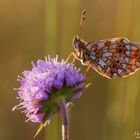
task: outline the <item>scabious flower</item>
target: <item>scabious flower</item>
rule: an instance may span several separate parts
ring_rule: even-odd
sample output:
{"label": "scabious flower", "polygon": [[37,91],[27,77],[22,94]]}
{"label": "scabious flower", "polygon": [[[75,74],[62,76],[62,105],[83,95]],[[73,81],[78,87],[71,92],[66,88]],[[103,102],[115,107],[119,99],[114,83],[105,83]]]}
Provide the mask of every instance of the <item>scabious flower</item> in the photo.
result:
{"label": "scabious flower", "polygon": [[43,122],[43,124],[47,123],[50,119],[50,116],[54,114],[59,114],[57,113],[61,112],[60,107],[60,103],[62,100],[65,101],[66,105],[68,105],[72,99],[76,99],[80,97],[82,94],[82,89],[84,88],[85,84],[84,85],[85,78],[81,73],[81,72],[80,68],[76,68],[73,64],[68,63],[64,60],[58,61],[58,56],[57,56],[53,59],[49,56],[44,60],[38,60],[36,64],[32,62],[32,70],[28,71],[27,70],[23,72],[23,77],[19,77],[18,81],[20,82],[21,86],[17,89],[18,91],[18,97],[20,101],[20,104],[14,107],[13,110],[18,109],[25,109],[21,112],[25,113],[29,120],[33,122]]}

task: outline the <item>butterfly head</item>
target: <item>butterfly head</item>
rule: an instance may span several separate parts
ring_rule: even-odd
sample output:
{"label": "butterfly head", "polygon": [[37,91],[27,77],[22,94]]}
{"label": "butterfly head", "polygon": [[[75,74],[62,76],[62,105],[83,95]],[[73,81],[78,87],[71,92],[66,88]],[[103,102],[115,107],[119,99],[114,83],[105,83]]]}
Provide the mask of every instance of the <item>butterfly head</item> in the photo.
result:
{"label": "butterfly head", "polygon": [[75,57],[79,60],[80,60],[83,65],[88,65],[89,63],[90,62],[86,60],[88,59],[84,56],[90,53],[89,52],[87,48],[86,48],[88,43],[82,39],[78,36],[75,36],[73,40],[73,43],[75,51]]}
{"label": "butterfly head", "polygon": [[86,42],[78,36],[75,36],[73,40],[73,42],[74,48],[76,52],[76,56],[79,58],[83,56],[80,55],[82,55],[84,48],[85,50]]}
{"label": "butterfly head", "polygon": [[77,51],[81,51],[81,49],[84,49],[86,44],[86,42],[78,36],[75,36],[73,40],[74,49]]}

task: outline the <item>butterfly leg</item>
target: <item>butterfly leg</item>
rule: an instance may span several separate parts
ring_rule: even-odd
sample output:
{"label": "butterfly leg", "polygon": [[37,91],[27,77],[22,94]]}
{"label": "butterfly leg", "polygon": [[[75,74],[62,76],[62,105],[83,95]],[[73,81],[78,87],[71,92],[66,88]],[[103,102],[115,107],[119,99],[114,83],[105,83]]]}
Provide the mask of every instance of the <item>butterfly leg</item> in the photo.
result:
{"label": "butterfly leg", "polygon": [[84,77],[89,70],[91,66],[92,65],[89,65],[84,73]]}
{"label": "butterfly leg", "polygon": [[73,63],[75,62],[75,54],[73,52],[71,53],[70,54],[67,58],[66,61],[67,63],[72,56],[73,56],[72,64]]}
{"label": "butterfly leg", "polygon": [[72,62],[72,65],[75,61],[75,57],[74,55]]}

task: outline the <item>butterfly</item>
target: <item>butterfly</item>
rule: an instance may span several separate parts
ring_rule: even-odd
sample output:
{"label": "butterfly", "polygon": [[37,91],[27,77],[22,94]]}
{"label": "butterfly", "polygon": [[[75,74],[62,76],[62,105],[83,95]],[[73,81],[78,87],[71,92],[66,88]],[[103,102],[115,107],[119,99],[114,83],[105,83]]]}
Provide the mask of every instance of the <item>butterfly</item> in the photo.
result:
{"label": "butterfly", "polygon": [[[132,74],[139,69],[140,69],[140,43],[133,42],[128,40],[127,38],[121,37],[107,39],[99,40],[88,42],[82,39],[80,36],[76,35],[73,40],[73,43],[75,51],[74,55],[75,57],[76,58],[81,61],[83,65],[87,65],[92,67],[95,70],[101,75],[107,78],[112,79],[120,77],[125,77]],[[81,17],[81,24],[85,18],[84,14],[85,16],[86,11],[84,11]]]}

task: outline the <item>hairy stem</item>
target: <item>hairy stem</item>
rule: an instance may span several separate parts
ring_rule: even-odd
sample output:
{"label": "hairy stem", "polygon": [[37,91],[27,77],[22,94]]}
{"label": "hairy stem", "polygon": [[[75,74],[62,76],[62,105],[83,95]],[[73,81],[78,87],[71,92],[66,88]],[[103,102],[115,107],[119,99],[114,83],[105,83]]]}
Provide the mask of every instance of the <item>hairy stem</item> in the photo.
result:
{"label": "hairy stem", "polygon": [[65,101],[64,100],[60,102],[60,106],[62,118],[62,140],[68,140],[69,139],[68,126],[69,125],[68,112],[67,107]]}

